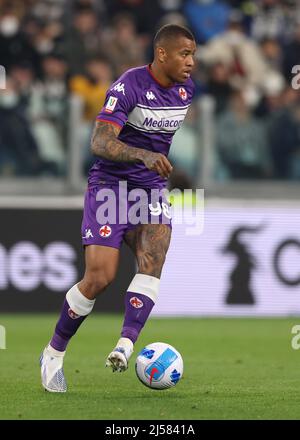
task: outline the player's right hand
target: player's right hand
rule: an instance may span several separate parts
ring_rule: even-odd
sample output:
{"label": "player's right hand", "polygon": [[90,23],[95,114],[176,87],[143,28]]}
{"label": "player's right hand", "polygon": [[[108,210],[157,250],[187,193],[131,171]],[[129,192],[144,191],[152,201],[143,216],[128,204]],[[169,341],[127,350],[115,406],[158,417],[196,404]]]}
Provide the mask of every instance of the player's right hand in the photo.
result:
{"label": "player's right hand", "polygon": [[164,155],[160,153],[156,153],[147,151],[147,153],[143,159],[143,161],[145,165],[149,170],[156,171],[160,176],[164,178],[168,178],[173,169],[173,168],[168,159]]}

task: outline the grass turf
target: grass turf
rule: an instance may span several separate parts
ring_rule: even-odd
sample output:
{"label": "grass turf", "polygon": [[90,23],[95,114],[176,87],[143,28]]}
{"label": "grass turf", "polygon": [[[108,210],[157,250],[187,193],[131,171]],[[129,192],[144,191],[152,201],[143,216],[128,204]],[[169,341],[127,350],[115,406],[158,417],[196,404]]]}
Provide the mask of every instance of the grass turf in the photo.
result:
{"label": "grass turf", "polygon": [[[116,342],[122,322],[122,316],[93,315],[87,319],[69,345],[64,367],[69,391],[65,394],[46,393],[41,387],[38,360],[42,348],[49,339],[57,318],[53,315],[0,315],[0,324],[5,326],[7,335],[6,350],[0,350],[0,419],[63,419],[146,420],[231,419],[300,419],[300,392],[299,367],[300,352],[291,348],[291,330],[293,325],[298,324],[297,319],[203,319],[199,318],[153,319],[149,320],[138,341],[128,371],[122,374],[114,373],[104,367],[106,357]],[[183,379],[172,389],[160,391],[150,389],[142,385],[135,376],[134,365],[135,356],[145,344],[157,341],[168,342],[176,347],[183,356],[185,369]]]}

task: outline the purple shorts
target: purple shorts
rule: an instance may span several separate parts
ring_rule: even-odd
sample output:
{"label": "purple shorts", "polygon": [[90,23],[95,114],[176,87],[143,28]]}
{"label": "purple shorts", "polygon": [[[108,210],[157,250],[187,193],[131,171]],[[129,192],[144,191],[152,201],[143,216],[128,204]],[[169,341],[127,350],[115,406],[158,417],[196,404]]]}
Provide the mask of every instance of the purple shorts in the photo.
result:
{"label": "purple shorts", "polygon": [[154,224],[166,224],[172,229],[171,221],[170,204],[162,191],[128,187],[125,181],[125,186],[120,187],[118,183],[104,183],[88,188],[85,195],[83,218],[81,230],[83,245],[101,245],[120,249],[125,233],[140,225],[149,223]]}

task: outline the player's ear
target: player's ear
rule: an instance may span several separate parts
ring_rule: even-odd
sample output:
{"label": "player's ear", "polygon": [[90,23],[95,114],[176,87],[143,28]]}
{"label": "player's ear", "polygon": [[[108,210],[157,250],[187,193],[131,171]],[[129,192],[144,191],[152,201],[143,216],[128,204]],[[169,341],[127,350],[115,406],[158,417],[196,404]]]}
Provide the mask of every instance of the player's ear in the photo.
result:
{"label": "player's ear", "polygon": [[159,61],[159,62],[164,63],[165,61],[166,56],[166,52],[164,48],[162,47],[157,47],[156,49],[157,57]]}

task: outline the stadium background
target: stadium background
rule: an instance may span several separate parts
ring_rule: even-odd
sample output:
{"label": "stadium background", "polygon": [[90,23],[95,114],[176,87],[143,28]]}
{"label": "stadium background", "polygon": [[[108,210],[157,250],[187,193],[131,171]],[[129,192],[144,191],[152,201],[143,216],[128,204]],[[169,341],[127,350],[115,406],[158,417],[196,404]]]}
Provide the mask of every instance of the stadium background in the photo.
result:
{"label": "stadium background", "polygon": [[[192,28],[197,41],[196,67],[194,74],[196,97],[183,127],[175,136],[170,155],[174,169],[169,188],[205,188],[204,230],[200,236],[187,236],[181,225],[176,226],[163,275],[160,297],[152,316],[235,316],[286,317],[300,315],[300,200],[300,4],[295,0],[33,0],[0,0],[0,64],[6,68],[6,88],[0,91],[0,311],[3,323],[7,313],[26,312],[57,313],[65,293],[83,273],[80,228],[82,207],[87,171],[93,159],[89,152],[89,142],[95,117],[102,106],[107,88],[126,69],[151,62],[152,56],[152,39],[156,30],[165,23],[180,23]],[[124,245],[118,278],[96,303],[96,312],[123,312],[123,295],[135,271],[134,259]]]}

